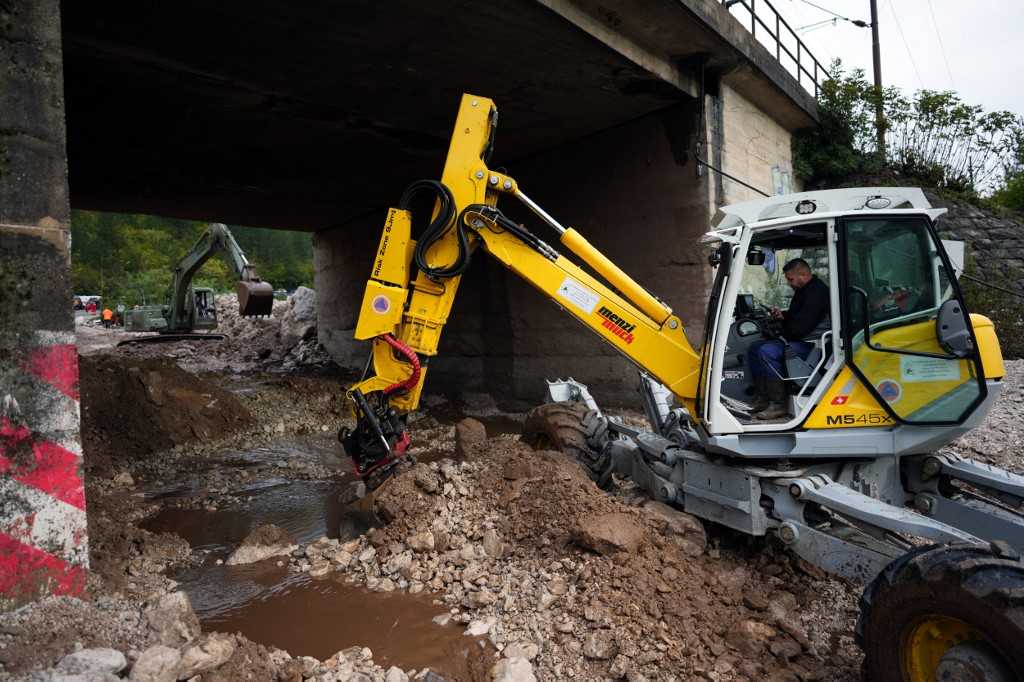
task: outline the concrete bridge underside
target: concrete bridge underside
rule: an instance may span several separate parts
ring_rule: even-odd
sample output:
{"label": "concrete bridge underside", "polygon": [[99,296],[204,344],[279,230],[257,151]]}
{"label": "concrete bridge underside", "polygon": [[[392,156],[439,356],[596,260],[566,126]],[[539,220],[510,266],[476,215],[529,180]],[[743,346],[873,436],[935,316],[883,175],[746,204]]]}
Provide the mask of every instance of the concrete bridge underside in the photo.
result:
{"label": "concrete bridge underside", "polygon": [[[717,1],[707,0],[513,0],[501,3],[357,0],[343,3],[186,2],[61,3],[71,200],[74,207],[150,213],[316,232],[317,286],[320,296],[320,339],[342,364],[362,364],[365,348],[352,341],[358,302],[385,210],[412,179],[439,177],[459,96],[464,90],[493,98],[501,109],[494,163],[507,168],[534,197],[589,238],[684,316],[695,344],[700,342],[708,273],[698,241],[715,203],[725,200],[722,183],[700,173],[694,158],[695,143],[717,135],[719,142],[737,140],[736,151],[723,157],[723,144],[704,148],[714,162],[751,174],[749,140],[770,140],[782,150],[764,150],[753,165],[788,161],[788,132],[812,122],[814,101]],[[510,398],[536,398],[542,376],[572,375],[593,384],[605,400],[630,400],[636,375],[614,350],[589,337],[539,295],[480,256],[468,274],[431,373],[432,389],[488,390]],[[730,129],[728,115],[754,109],[763,131],[738,116]]]}

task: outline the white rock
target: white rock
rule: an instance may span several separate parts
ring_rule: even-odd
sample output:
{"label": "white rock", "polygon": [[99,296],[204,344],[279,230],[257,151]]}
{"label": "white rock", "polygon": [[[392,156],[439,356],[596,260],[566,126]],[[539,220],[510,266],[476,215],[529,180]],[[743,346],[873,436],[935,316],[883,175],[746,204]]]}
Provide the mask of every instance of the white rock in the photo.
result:
{"label": "white rock", "polygon": [[288,308],[281,320],[280,330],[282,343],[286,348],[290,348],[309,336],[316,330],[317,315],[316,311],[317,303],[317,296],[315,290],[300,285],[288,299]]}
{"label": "white rock", "polygon": [[522,641],[510,643],[501,653],[506,658],[524,658],[531,661],[539,654],[539,647],[532,642]]}
{"label": "white rock", "polygon": [[161,596],[155,605],[149,609],[145,613],[149,627],[157,635],[158,641],[166,645],[178,647],[191,641],[197,637],[201,631],[200,625],[187,596],[184,592],[178,591]]}
{"label": "white rock", "polygon": [[409,678],[401,669],[396,666],[392,666],[387,672],[385,678],[385,682],[407,682]]}
{"label": "white rock", "polygon": [[435,624],[442,626],[446,626],[451,622],[452,618],[451,614],[445,613],[434,617],[432,620]]}
{"label": "white rock", "polygon": [[492,617],[480,620],[474,620],[470,622],[464,633],[465,635],[476,636],[482,636],[488,634],[492,628],[496,623],[496,619]]}
{"label": "white rock", "polygon": [[417,552],[428,552],[433,550],[435,546],[435,539],[433,533],[429,531],[426,531],[409,536],[406,544],[413,550]]}
{"label": "white rock", "polygon": [[532,665],[526,658],[503,658],[491,669],[492,682],[536,682],[536,678],[534,674]]}
{"label": "white rock", "polygon": [[180,662],[180,676],[186,679],[198,674],[212,670],[226,663],[234,653],[236,647],[234,637],[223,633],[211,633],[202,637],[194,644],[185,649]]}
{"label": "white rock", "polygon": [[504,551],[504,546],[500,538],[495,530],[489,529],[484,534],[482,540],[483,549],[488,556],[496,559],[501,557]]}
{"label": "white rock", "polygon": [[359,563],[367,563],[374,559],[376,555],[376,549],[371,546],[362,551],[358,556]]}
{"label": "white rock", "polygon": [[181,655],[177,649],[161,645],[155,645],[142,652],[132,668],[129,680],[133,682],[173,682],[177,680]]}
{"label": "white rock", "polygon": [[118,673],[126,667],[127,663],[125,656],[118,650],[107,648],[85,649],[69,654],[61,659],[56,668],[59,672],[70,674],[81,674],[94,673],[98,674],[113,673]]}

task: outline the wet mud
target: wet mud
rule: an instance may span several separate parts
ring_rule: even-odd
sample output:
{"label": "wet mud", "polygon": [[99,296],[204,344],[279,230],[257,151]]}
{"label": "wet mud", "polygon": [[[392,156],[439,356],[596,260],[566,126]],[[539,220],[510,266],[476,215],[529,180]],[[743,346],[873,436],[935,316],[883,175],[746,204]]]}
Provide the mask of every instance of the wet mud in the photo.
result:
{"label": "wet mud", "polygon": [[199,614],[205,629],[241,633],[253,641],[287,650],[294,656],[310,656],[323,660],[337,651],[353,646],[369,647],[378,666],[396,665],[406,670],[429,668],[447,679],[473,679],[472,668],[489,653],[487,645],[477,638],[465,636],[462,628],[454,625],[441,626],[433,622],[434,617],[447,612],[446,607],[435,605],[431,596],[374,592],[346,583],[341,578],[318,580],[295,574],[238,607]]}

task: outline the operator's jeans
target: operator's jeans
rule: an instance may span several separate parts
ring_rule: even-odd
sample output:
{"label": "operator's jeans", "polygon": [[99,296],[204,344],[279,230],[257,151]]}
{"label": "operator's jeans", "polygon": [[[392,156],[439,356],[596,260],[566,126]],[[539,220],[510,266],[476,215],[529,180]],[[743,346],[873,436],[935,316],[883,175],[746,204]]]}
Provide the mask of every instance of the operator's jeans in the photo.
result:
{"label": "operator's jeans", "polygon": [[791,341],[787,342],[777,339],[769,339],[755,342],[750,347],[748,353],[748,365],[754,378],[764,377],[777,380],[786,376],[784,365],[784,358],[787,344],[800,359],[806,359],[813,348],[813,344],[803,341]]}

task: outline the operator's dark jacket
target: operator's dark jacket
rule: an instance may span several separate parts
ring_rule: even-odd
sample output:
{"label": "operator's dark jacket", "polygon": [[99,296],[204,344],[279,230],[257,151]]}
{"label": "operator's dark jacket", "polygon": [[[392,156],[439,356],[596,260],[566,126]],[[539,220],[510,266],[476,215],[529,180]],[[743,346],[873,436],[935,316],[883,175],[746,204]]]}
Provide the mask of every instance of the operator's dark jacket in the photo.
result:
{"label": "operator's dark jacket", "polygon": [[829,313],[830,303],[828,286],[814,275],[811,280],[803,287],[796,290],[788,310],[784,311],[783,330],[783,335],[787,340],[794,341],[801,340],[810,334]]}

